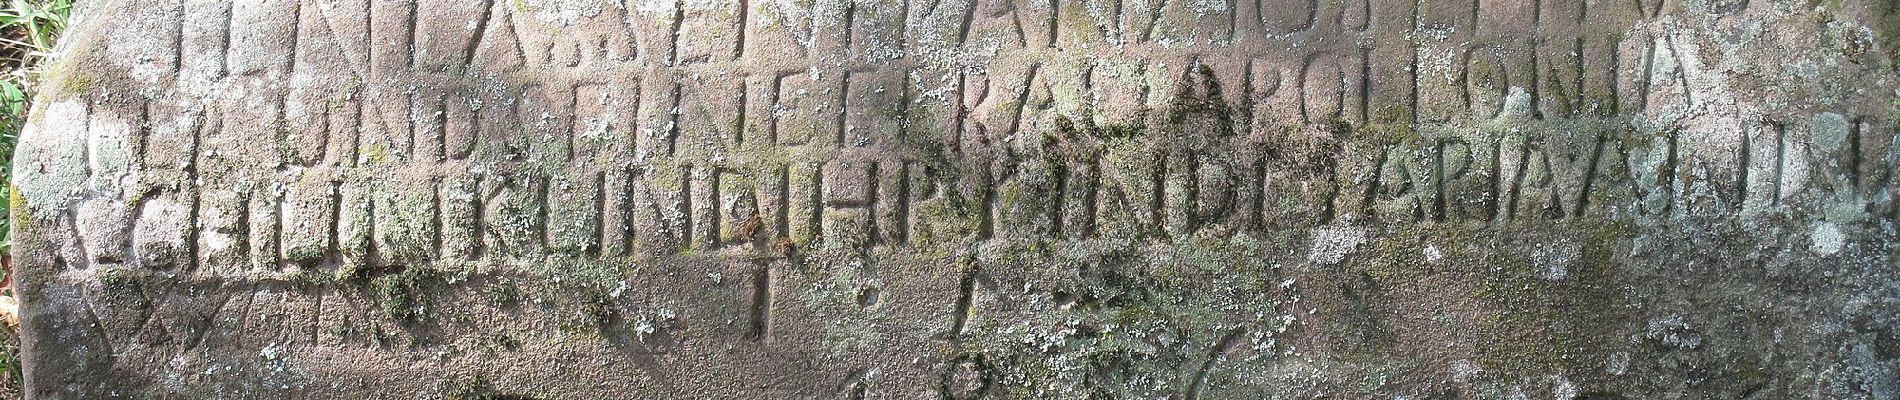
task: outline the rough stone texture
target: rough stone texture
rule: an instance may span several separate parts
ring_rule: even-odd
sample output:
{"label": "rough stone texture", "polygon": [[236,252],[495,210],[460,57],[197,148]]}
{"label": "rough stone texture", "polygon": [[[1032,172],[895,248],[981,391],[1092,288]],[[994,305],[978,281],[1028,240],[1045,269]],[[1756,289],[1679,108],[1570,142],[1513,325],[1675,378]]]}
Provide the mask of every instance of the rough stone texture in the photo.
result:
{"label": "rough stone texture", "polygon": [[1900,398],[1900,270],[1896,258],[1900,152],[1900,2],[1869,0],[974,0],[688,0],[570,1],[161,0],[91,2],[67,38],[15,158],[14,256],[24,317],[26,386],[38,398],[481,398],[1590,398]]}

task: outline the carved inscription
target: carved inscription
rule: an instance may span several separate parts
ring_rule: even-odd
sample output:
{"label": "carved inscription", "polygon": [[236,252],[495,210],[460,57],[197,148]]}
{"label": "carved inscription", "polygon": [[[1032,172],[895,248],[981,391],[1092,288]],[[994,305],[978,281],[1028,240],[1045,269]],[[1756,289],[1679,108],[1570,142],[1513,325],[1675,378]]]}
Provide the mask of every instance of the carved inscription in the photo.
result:
{"label": "carved inscription", "polygon": [[[30,258],[34,295],[97,300],[35,317],[100,338],[105,352],[66,355],[78,370],[117,369],[112,352],[151,346],[176,353],[213,346],[383,346],[381,331],[429,336],[410,316],[435,296],[520,313],[593,312],[526,323],[516,331],[561,333],[586,326],[654,386],[679,385],[655,359],[731,359],[793,370],[754,349],[844,359],[853,351],[911,341],[942,344],[914,352],[948,370],[942,377],[854,364],[834,392],[862,398],[892,397],[890,379],[939,379],[945,396],[983,395],[1003,386],[976,340],[1003,321],[1054,309],[1097,312],[1166,295],[1048,291],[1047,282],[1065,279],[1126,285],[1216,273],[1168,263],[1169,270],[1118,271],[1098,265],[1124,252],[1177,261],[1209,257],[1165,247],[1278,245],[1310,239],[1315,252],[1364,242],[1336,232],[1460,230],[1497,233],[1533,227],[1801,219],[1882,223],[1900,216],[1896,120],[1886,80],[1850,94],[1775,93],[1826,99],[1793,105],[1734,98],[1732,88],[1765,84],[1734,77],[1774,74],[1717,62],[1730,55],[1674,14],[1689,7],[1722,24],[1766,6],[1745,1],[1222,0],[623,1],[572,9],[578,2],[496,1],[269,0],[141,2],[100,6],[99,36],[71,56],[99,66],[42,101],[15,174]],[[1175,398],[1216,398],[1222,368],[1279,339],[1273,325],[1219,322],[1169,343],[1132,346],[1192,350],[1176,361]],[[515,278],[564,292],[572,275],[592,278],[586,299],[508,295]],[[681,298],[710,299],[689,322],[626,309]],[[1342,297],[1376,294],[1386,276],[1328,276]],[[1259,282],[1221,282],[1235,289],[1291,292],[1277,261]],[[179,278],[72,283],[72,277],[100,271]],[[415,285],[449,282],[488,293],[403,292]],[[299,285],[299,276],[339,277],[381,285]],[[1019,268],[1013,248],[1045,258],[1049,268]],[[902,322],[928,339],[863,328]],[[714,353],[705,331],[743,339]],[[1341,262],[1335,254],[1307,256],[1300,268]],[[1370,322],[1350,321],[1351,331],[1391,334]],[[1856,49],[1852,33],[1816,39]],[[1307,308],[1318,327],[1338,317]],[[850,343],[836,348],[800,348],[807,343]],[[466,341],[411,345],[478,347]],[[426,275],[467,270],[469,278]]]}
{"label": "carved inscription", "polygon": [[[230,25],[186,21],[171,30],[183,54],[172,73],[180,83],[215,80],[250,89],[206,94],[217,107],[186,110],[155,101],[131,114],[96,113],[89,136],[135,143],[140,161],[123,174],[191,182],[118,200],[98,199],[70,212],[126,213],[137,235],[81,225],[89,256],[72,265],[129,263],[158,268],[243,265],[266,270],[548,254],[588,257],[734,248],[771,256],[779,244],[857,247],[935,245],[1006,238],[1081,239],[1106,235],[1169,238],[1295,228],[1342,220],[1418,224],[1665,215],[1679,205],[1733,211],[1780,207],[1812,189],[1866,193],[1888,161],[1866,156],[1885,147],[1891,122],[1866,113],[1776,116],[1767,121],[1728,120],[1729,148],[1680,143],[1678,128],[1628,126],[1614,116],[1697,102],[1683,50],[1663,32],[1611,30],[1601,19],[1638,23],[1654,15],[1653,7],[1595,7],[1472,0],[1419,6],[1391,1],[1241,2],[1208,13],[1165,1],[1143,10],[1094,2],[929,2],[897,5],[724,2],[615,10],[575,21],[550,21],[498,2],[471,8],[383,1],[352,7],[290,1],[189,9]],[[1173,57],[1105,57],[1133,50],[1184,45],[1221,50]],[[933,58],[930,47],[984,55],[975,61]],[[195,221],[196,229],[163,232],[146,224]],[[1708,204],[1685,198],[1689,186],[1710,187]],[[1357,40],[1400,36],[1401,30],[1424,38],[1410,41]],[[1103,55],[1071,62],[1060,53]],[[598,36],[548,34],[570,28]],[[398,80],[419,90],[392,92]]]}

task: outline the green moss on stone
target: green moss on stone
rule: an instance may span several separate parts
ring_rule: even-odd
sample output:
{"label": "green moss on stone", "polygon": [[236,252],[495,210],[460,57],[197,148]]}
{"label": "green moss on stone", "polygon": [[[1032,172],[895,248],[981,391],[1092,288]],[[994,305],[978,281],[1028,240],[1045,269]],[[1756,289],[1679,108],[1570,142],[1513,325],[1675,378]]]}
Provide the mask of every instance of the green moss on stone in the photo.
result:
{"label": "green moss on stone", "polygon": [[363,282],[377,302],[381,311],[397,321],[409,324],[427,324],[438,320],[438,311],[435,301],[435,294],[446,285],[444,274],[433,268],[419,266],[402,268],[400,272],[366,278]]}

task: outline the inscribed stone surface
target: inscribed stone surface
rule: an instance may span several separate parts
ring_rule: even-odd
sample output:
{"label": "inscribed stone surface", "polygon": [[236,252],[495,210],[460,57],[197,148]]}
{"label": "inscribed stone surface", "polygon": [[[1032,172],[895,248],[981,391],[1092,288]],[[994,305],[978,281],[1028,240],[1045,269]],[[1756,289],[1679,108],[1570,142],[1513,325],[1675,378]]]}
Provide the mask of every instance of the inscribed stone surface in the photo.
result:
{"label": "inscribed stone surface", "polygon": [[1900,4],[1892,1],[1648,0],[811,0],[567,1],[163,0],[88,2],[64,40],[14,159],[13,242],[29,395],[47,398],[1184,398],[1900,398],[1900,278],[1894,254],[1899,202]]}

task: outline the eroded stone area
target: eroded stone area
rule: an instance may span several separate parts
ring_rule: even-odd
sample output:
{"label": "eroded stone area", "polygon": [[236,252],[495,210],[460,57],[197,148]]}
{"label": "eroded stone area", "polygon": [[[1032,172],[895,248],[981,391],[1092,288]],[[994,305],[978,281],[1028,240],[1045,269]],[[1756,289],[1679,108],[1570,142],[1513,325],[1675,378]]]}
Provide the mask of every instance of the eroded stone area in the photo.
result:
{"label": "eroded stone area", "polygon": [[1900,398],[1900,283],[1894,253],[1900,108],[1900,6],[1888,1],[1127,0],[703,1],[465,1],[266,0],[107,2],[82,11],[16,156],[13,223],[29,391],[48,398],[148,397],[729,398]]}

